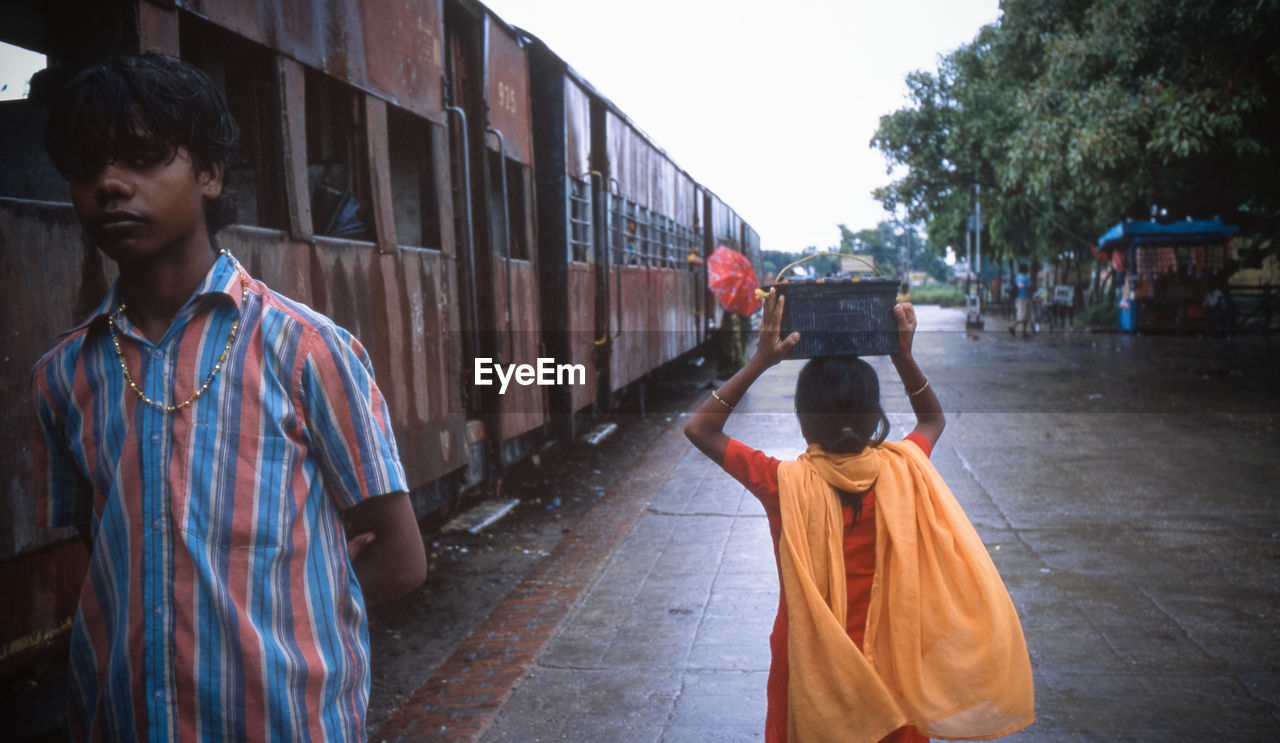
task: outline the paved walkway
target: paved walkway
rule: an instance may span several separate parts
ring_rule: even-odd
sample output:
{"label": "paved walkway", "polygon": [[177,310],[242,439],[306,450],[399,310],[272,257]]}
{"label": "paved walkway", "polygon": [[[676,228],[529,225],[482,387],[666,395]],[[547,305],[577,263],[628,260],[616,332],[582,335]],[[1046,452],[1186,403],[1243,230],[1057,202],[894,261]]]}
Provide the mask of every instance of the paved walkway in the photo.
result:
{"label": "paved walkway", "polygon": [[[933,458],[987,544],[1022,616],[1035,671],[1039,721],[1009,741],[1280,740],[1280,510],[1274,485],[1278,424],[1274,342],[1257,338],[1223,344],[1059,334],[1026,341],[1009,338],[1000,324],[975,339],[961,331],[960,313],[922,308],[922,332],[916,352],[948,411],[948,426]],[[687,444],[675,424],[631,471],[372,740],[605,743],[762,740],[768,641],[778,586],[766,522],[756,499]],[[759,381],[730,420],[728,433],[783,459],[799,453],[801,439],[790,403],[800,362],[784,362]],[[876,359],[896,438],[913,422],[887,359]],[[1141,380],[1152,373],[1165,375],[1161,394]],[[1171,360],[1192,365],[1185,379],[1168,370]]]}

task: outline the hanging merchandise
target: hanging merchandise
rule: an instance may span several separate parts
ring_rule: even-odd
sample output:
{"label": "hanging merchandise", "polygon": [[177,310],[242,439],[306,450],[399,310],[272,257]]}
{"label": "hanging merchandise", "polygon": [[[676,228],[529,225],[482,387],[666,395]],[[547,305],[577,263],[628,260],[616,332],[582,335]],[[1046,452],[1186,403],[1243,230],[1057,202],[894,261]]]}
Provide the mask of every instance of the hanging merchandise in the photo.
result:
{"label": "hanging merchandise", "polygon": [[1150,250],[1139,249],[1135,251],[1136,257],[1136,263],[1135,272],[1140,279],[1147,280],[1154,278],[1156,265],[1154,252]]}
{"label": "hanging merchandise", "polygon": [[1225,268],[1225,260],[1229,252],[1233,249],[1233,245],[1219,247],[1211,251],[1212,261],[1210,268],[1215,273],[1222,272]]}

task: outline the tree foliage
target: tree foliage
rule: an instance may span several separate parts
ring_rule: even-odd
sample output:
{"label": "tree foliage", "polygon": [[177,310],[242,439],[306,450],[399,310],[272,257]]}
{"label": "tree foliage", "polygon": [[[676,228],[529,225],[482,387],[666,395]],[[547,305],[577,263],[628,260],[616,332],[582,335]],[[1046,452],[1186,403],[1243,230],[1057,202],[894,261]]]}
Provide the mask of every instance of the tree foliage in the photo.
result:
{"label": "tree foliage", "polygon": [[1155,207],[1170,218],[1219,216],[1251,233],[1274,237],[1280,229],[1280,180],[1274,175],[1280,130],[1274,123],[1280,113],[1280,0],[1004,0],[1000,22],[983,28],[973,40],[942,59],[936,72],[916,72],[907,77],[911,106],[883,117],[871,145],[881,149],[896,180],[875,192],[887,209],[903,208],[912,221],[926,224],[933,245],[963,243],[966,216],[972,211],[975,187],[980,185],[986,244],[1011,257],[1052,257],[1068,251],[1083,252],[1095,236],[1122,218],[1148,218]]}

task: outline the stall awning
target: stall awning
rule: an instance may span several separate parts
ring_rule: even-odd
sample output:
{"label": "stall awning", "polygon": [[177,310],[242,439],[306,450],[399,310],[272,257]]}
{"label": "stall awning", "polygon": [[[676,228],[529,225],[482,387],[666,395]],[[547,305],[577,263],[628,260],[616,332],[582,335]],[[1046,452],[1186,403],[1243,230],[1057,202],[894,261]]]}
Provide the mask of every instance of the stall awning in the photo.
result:
{"label": "stall awning", "polygon": [[1151,222],[1128,221],[1117,224],[1098,239],[1097,246],[1100,251],[1114,250],[1132,245],[1194,245],[1215,244],[1227,241],[1238,232],[1239,227],[1223,225],[1219,219],[1209,220],[1185,221],[1166,224]]}

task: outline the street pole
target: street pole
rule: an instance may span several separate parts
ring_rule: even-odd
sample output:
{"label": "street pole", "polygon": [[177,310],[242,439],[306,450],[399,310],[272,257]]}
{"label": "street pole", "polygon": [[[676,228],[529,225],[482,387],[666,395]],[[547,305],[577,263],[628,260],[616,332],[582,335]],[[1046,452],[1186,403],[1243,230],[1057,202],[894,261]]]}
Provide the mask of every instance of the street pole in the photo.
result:
{"label": "street pole", "polygon": [[966,270],[967,274],[966,283],[966,294],[970,293],[970,289],[974,274],[974,270],[972,246],[972,236],[970,230],[966,229]]}
{"label": "street pole", "polygon": [[[969,224],[966,233],[966,251],[968,255],[970,275],[977,275],[977,291],[972,295],[966,297],[967,311],[966,328],[970,330],[981,330],[984,326],[981,309],[981,296],[983,288],[983,282],[981,276],[981,215],[978,200],[980,193],[980,187],[975,183],[975,206],[973,215],[968,219]],[[969,236],[972,231],[972,242]]]}
{"label": "street pole", "polygon": [[[980,278],[981,264],[981,231],[982,227],[980,205],[980,184],[975,184],[975,228],[974,233],[975,251],[975,255],[977,263],[977,268]],[[980,279],[977,306],[979,317],[980,319],[982,310],[981,299],[981,277]]]}
{"label": "street pole", "polygon": [[903,225],[902,230],[899,254],[901,281],[900,283],[909,284],[910,259],[909,258],[910,245],[906,227]]}

